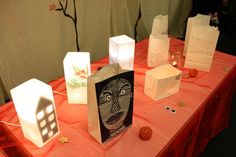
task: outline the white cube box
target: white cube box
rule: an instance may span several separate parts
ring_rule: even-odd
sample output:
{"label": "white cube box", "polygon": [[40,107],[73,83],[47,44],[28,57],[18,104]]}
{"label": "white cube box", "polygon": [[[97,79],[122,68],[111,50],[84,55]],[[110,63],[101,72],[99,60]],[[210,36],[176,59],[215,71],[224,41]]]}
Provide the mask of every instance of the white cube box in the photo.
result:
{"label": "white cube box", "polygon": [[181,77],[181,71],[178,69],[169,64],[164,64],[146,72],[145,80],[145,84],[144,91],[146,95],[147,95],[155,101],[159,100],[166,97],[178,92],[179,90],[180,83]]}
{"label": "white cube box", "polygon": [[87,104],[87,77],[90,76],[91,72],[90,67],[90,53],[88,52],[68,52],[63,61],[64,68],[64,72],[66,84],[67,93],[68,103],[71,104]]}
{"label": "white cube box", "polygon": [[129,70],[133,70],[134,56],[135,45],[135,41],[131,38],[125,35],[119,35],[121,36],[117,36],[109,38],[109,62],[110,64],[114,64],[118,63],[121,67],[123,69]]}
{"label": "white cube box", "polygon": [[29,140],[37,146],[40,147],[44,146],[47,143],[54,137],[59,134],[59,130],[57,117],[56,113],[54,100],[51,86],[48,85],[36,79],[31,79],[20,85],[14,88],[10,91],[19,120],[22,128],[23,133],[25,138]]}

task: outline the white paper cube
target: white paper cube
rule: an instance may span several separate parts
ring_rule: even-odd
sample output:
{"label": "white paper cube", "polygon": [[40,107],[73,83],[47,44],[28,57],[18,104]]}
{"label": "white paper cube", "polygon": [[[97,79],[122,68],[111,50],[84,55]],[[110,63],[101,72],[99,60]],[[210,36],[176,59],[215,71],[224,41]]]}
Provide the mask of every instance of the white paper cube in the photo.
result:
{"label": "white paper cube", "polygon": [[153,35],[164,34],[168,34],[168,15],[158,15],[153,19],[152,32],[151,34]]}
{"label": "white paper cube", "polygon": [[169,48],[170,38],[169,40],[168,35],[160,34],[158,35],[150,35],[149,40],[148,50],[147,59],[147,63],[148,67],[155,67],[162,64],[168,63],[169,55]]}
{"label": "white paper cube", "polygon": [[131,70],[133,70],[134,56],[135,45],[135,41],[131,38],[125,35],[119,35],[121,36],[117,36],[109,38],[109,63],[112,64],[119,63],[122,69]]}
{"label": "white paper cube", "polygon": [[39,147],[43,146],[59,133],[58,121],[56,113],[54,100],[52,92],[51,86],[48,85],[36,79],[32,79],[14,88],[10,91],[13,99],[14,104],[21,126],[23,131],[24,137]]}
{"label": "white paper cube", "polygon": [[155,101],[159,100],[166,97],[178,92],[179,90],[180,83],[181,77],[181,71],[169,64],[164,64],[146,72],[145,80],[145,84],[144,91],[146,95],[147,95]]}
{"label": "white paper cube", "polygon": [[63,61],[64,68],[64,72],[66,84],[67,93],[68,103],[73,104],[87,104],[87,77],[90,76],[91,72],[90,67],[90,53],[88,52],[68,52]]}

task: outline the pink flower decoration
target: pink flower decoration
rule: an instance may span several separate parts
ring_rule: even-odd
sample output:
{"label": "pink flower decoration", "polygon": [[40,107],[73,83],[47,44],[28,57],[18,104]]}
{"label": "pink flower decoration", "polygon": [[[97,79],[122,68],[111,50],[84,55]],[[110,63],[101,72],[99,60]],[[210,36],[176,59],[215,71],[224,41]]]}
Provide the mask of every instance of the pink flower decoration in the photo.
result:
{"label": "pink flower decoration", "polygon": [[56,10],[56,5],[54,3],[49,5],[49,9],[50,11],[55,10]]}

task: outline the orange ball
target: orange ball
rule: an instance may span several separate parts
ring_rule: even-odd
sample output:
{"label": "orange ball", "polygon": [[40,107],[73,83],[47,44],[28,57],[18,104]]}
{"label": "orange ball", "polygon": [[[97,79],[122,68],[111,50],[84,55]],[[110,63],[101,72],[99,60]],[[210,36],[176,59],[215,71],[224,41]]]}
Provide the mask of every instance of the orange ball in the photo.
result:
{"label": "orange ball", "polygon": [[190,76],[188,77],[193,77],[191,78],[197,77],[198,73],[198,70],[196,69],[189,69],[188,75]]}
{"label": "orange ball", "polygon": [[146,126],[145,126],[141,128],[140,127],[139,133],[139,137],[143,140],[149,140],[152,136],[152,129],[150,127]]}

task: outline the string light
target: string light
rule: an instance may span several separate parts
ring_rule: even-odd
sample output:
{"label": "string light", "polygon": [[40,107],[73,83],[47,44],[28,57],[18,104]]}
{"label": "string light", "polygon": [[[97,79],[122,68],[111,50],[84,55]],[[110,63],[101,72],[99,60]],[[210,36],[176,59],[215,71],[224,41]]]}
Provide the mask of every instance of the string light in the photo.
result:
{"label": "string light", "polygon": [[52,92],[55,94],[61,95],[64,96],[68,96],[66,94],[61,92],[55,91]]}
{"label": "string light", "polygon": [[7,122],[0,120],[0,122],[4,124],[13,126],[17,127],[21,127],[21,125],[17,124],[15,124]]}

